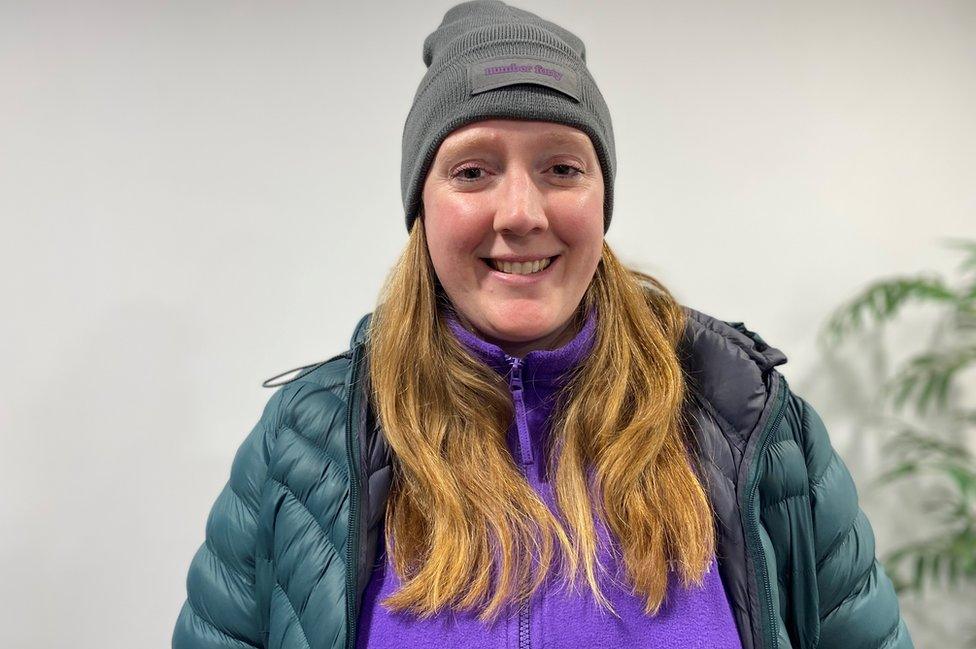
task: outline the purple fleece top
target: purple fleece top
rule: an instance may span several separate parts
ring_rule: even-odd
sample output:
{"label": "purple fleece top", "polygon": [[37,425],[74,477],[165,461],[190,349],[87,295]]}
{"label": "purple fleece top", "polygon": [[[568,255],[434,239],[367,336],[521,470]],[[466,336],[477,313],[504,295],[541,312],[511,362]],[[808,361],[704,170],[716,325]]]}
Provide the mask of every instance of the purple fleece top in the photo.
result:
{"label": "purple fleece top", "polygon": [[[358,625],[358,649],[416,649],[432,647],[463,647],[467,649],[533,649],[575,647],[639,648],[668,647],[722,649],[742,649],[721,579],[713,561],[701,588],[683,589],[675,574],[670,581],[667,597],[658,615],[651,617],[643,613],[643,600],[626,589],[623,569],[607,546],[613,541],[598,516],[594,521],[600,542],[598,558],[609,574],[599,573],[601,588],[620,616],[620,621],[597,605],[583,579],[576,593],[569,593],[552,575],[521,611],[514,608],[491,626],[476,620],[476,614],[442,611],[427,621],[408,614],[393,614],[378,603],[399,588],[399,579],[381,551],[363,598]],[[558,349],[530,351],[521,360],[464,329],[451,315],[447,322],[458,339],[476,356],[507,378],[516,410],[507,440],[513,457],[531,485],[552,511],[556,512],[552,485],[545,480],[542,463],[553,400],[567,373],[589,352],[595,334],[596,314],[591,312],[575,338]]]}

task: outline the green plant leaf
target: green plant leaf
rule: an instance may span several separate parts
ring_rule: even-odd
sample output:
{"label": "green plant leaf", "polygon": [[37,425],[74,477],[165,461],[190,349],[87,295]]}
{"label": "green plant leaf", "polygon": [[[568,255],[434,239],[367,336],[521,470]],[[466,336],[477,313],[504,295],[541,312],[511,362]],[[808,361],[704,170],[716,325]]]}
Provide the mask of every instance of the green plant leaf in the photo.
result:
{"label": "green plant leaf", "polygon": [[945,408],[951,381],[955,375],[976,361],[976,344],[921,354],[910,359],[900,371],[882,387],[882,393],[892,404],[896,411],[903,408],[911,395],[917,391],[915,406],[916,411],[923,415],[927,414],[933,401],[941,408]]}
{"label": "green plant leaf", "polygon": [[874,282],[831,314],[818,335],[819,343],[828,347],[838,344],[848,335],[862,329],[866,322],[865,314],[871,314],[876,324],[891,320],[908,301],[957,303],[959,299],[955,292],[945,284],[942,278],[936,275],[920,275],[916,277],[897,277]]}

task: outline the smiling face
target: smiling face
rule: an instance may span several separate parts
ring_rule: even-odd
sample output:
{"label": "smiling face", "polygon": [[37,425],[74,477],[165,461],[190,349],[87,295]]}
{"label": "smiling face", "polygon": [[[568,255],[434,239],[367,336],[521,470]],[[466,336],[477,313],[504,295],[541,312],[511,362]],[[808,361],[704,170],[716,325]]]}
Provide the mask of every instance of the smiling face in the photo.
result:
{"label": "smiling face", "polygon": [[593,144],[584,132],[564,124],[536,121],[491,119],[468,124],[452,132],[440,145],[423,187],[423,222],[428,248],[436,274],[456,310],[480,335],[518,357],[529,351],[559,346],[575,333],[568,326],[596,270],[602,252],[604,181]]}

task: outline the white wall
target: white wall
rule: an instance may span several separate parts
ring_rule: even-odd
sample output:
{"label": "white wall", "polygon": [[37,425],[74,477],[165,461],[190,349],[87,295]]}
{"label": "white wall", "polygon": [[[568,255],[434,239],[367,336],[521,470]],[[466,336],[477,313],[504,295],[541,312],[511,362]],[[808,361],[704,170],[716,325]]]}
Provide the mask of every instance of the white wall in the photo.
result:
{"label": "white wall", "polygon": [[[209,507],[226,479],[234,452],[270,395],[259,383],[279,371],[326,358],[343,349],[359,316],[371,309],[381,282],[406,238],[399,188],[400,136],[410,102],[423,73],[421,43],[453,3],[61,2],[0,4],[0,286],[4,307],[0,325],[0,434],[0,518],[0,625],[5,647],[167,647]],[[797,391],[812,396],[844,453],[854,448],[848,410],[835,409],[813,339],[827,311],[874,277],[928,270],[950,272],[957,259],[938,244],[940,237],[975,236],[976,5],[968,1],[787,3],[526,1],[518,5],[558,22],[584,38],[590,67],[612,111],[618,158],[614,219],[607,238],[625,260],[661,278],[683,302],[727,320],[742,320],[791,358],[782,369]],[[918,646],[948,646],[941,616],[909,619]],[[896,533],[880,505],[871,505],[880,548],[892,547]],[[858,455],[848,460],[859,479],[875,469]]]}

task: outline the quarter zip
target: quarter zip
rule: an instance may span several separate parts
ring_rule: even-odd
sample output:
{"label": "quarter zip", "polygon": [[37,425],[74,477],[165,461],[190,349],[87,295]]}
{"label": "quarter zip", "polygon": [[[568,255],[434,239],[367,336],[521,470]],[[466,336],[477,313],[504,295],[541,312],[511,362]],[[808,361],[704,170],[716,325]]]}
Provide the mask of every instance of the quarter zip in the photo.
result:
{"label": "quarter zip", "polygon": [[530,636],[529,613],[529,603],[527,602],[520,608],[519,617],[519,649],[530,649]]}
{"label": "quarter zip", "polygon": [[533,455],[525,410],[523,395],[522,373],[523,359],[505,354],[512,368],[509,377],[509,384],[512,392],[515,409],[515,415],[519,441],[519,450],[520,460],[523,467],[533,463]]}
{"label": "quarter zip", "polygon": [[[523,397],[522,371],[523,363],[522,359],[505,354],[507,359],[511,366],[509,377],[509,385],[512,392],[515,409],[515,416],[518,435],[518,441],[520,462],[523,473],[527,476],[527,467],[533,463],[533,456]],[[531,649],[530,633],[529,601],[527,600],[519,607],[518,622],[518,649]]]}

